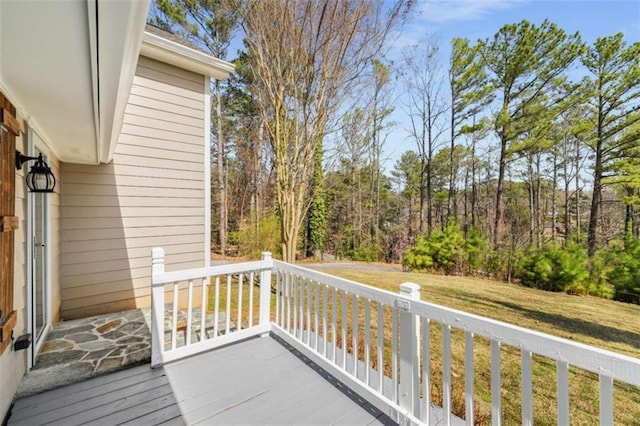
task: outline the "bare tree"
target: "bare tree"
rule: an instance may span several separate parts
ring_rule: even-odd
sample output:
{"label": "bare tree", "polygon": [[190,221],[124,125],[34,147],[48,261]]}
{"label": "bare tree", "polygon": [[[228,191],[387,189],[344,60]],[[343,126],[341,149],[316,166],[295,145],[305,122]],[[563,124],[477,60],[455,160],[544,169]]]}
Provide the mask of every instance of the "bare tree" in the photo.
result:
{"label": "bare tree", "polygon": [[442,143],[440,139],[445,130],[444,118],[446,110],[441,91],[444,77],[438,57],[438,47],[435,37],[428,37],[422,45],[412,47],[405,51],[405,58],[406,72],[403,77],[408,100],[402,105],[409,118],[411,126],[410,133],[416,144],[418,153],[421,161],[419,223],[419,231],[424,233],[425,209],[426,202],[426,213],[427,231],[430,232],[433,226],[433,204],[432,199],[433,157],[436,150]]}
{"label": "bare tree", "polygon": [[345,98],[358,82],[361,75],[372,59],[379,54],[394,26],[403,20],[412,4],[410,0],[398,0],[389,9],[384,2],[371,0],[284,0],[280,1],[251,1],[247,6],[243,22],[252,70],[263,87],[262,119],[273,148],[278,208],[281,223],[283,260],[291,262],[295,261],[298,238],[309,205],[308,192],[314,157],[328,131],[327,125],[339,110]]}
{"label": "bare tree", "polygon": [[[238,25],[239,10],[236,0],[211,0],[205,1],[173,0],[166,0],[156,2],[157,10],[152,13],[153,17],[152,22],[168,29],[175,25],[184,38],[201,48],[210,52],[214,57],[223,59],[227,57],[227,52],[234,31]],[[223,116],[222,89],[220,80],[214,80],[213,86],[215,104],[213,114],[215,121],[216,157],[216,179],[219,205],[218,216],[219,243],[222,256],[226,254],[228,217],[227,192],[227,186],[225,170],[225,135],[223,131]]]}
{"label": "bare tree", "polygon": [[390,75],[390,70],[389,66],[374,58],[373,63],[372,92],[370,121],[371,123],[370,134],[371,142],[369,146],[370,174],[370,196],[373,201],[370,205],[371,230],[371,237],[374,241],[378,240],[380,224],[380,201],[382,166],[382,158],[383,148],[385,141],[384,133],[387,126],[384,122],[393,109],[390,105],[391,98]]}
{"label": "bare tree", "polygon": [[366,131],[369,125],[369,119],[362,109],[356,109],[345,115],[343,120],[342,135],[341,141],[343,145],[345,153],[344,160],[348,167],[349,197],[349,204],[348,215],[350,219],[351,231],[351,248],[359,246],[363,225],[363,198],[360,168],[371,143],[370,139],[366,137]]}

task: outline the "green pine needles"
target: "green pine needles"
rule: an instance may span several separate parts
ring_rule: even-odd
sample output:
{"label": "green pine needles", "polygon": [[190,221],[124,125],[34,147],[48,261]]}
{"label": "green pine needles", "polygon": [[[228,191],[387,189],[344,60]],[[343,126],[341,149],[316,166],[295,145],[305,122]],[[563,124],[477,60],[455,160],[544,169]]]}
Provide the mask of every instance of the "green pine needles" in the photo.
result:
{"label": "green pine needles", "polygon": [[403,268],[412,271],[422,271],[437,272],[447,274],[474,274],[483,268],[485,262],[484,253],[487,246],[487,241],[480,232],[472,228],[466,240],[463,232],[455,221],[450,220],[448,225],[442,230],[437,230],[431,233],[429,237],[418,237],[415,246],[407,250],[403,262]]}

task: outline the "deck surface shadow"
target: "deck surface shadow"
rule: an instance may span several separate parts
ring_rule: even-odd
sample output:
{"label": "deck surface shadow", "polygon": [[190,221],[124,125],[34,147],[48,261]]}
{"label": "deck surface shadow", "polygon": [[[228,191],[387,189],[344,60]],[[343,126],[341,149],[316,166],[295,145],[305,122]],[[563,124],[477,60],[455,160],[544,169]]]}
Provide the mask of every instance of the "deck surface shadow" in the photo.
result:
{"label": "deck surface shadow", "polygon": [[8,425],[25,425],[32,426],[49,424],[72,425],[86,424],[101,425],[129,424],[142,425],[174,424],[178,425],[243,424],[395,424],[390,418],[296,350],[274,336],[252,339],[171,363],[161,368],[153,369],[147,364],[16,400]]}

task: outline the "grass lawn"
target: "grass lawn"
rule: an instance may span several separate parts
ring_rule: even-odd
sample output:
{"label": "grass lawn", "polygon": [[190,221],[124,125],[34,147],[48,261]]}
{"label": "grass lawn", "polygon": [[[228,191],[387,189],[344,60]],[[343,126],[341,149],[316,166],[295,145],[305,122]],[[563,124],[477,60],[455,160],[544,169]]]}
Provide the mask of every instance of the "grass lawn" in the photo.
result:
{"label": "grass lawn", "polygon": [[[477,278],[453,277],[379,270],[332,267],[325,265],[320,270],[327,273],[396,292],[402,282],[412,282],[421,285],[421,299],[431,302],[584,343],[634,357],[640,358],[640,306],[627,304],[589,297],[581,297],[543,291]],[[571,424],[597,424],[598,414],[598,380],[596,375],[570,367]],[[556,424],[556,378],[555,361],[534,355],[534,415],[536,424]],[[512,347],[502,347],[502,382],[503,424],[520,424],[520,350]],[[490,357],[488,339],[475,338],[475,379],[478,423],[488,422],[490,410]],[[616,424],[640,424],[640,389],[616,382],[614,391]],[[464,400],[461,392],[464,388],[464,341],[462,332],[454,332],[453,375],[454,395],[459,415],[464,414]],[[439,326],[432,324],[433,355],[432,364],[435,386],[432,391],[436,404],[441,391],[438,384],[441,361],[438,357]]]}

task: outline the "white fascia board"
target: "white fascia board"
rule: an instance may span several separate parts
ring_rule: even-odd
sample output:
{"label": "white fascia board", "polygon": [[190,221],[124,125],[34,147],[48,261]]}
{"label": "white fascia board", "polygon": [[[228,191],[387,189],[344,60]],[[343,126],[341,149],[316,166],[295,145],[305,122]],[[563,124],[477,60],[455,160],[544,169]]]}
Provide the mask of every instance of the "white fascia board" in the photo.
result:
{"label": "white fascia board", "polygon": [[140,54],[199,74],[204,75],[220,80],[225,80],[235,69],[234,65],[230,63],[169,40],[145,31],[143,38],[143,42]]}
{"label": "white fascia board", "polygon": [[122,126],[126,107],[133,83],[143,36],[144,29],[151,0],[142,0],[127,2],[102,0],[98,2],[99,94],[99,113],[100,117],[99,126],[98,153],[99,163],[109,163],[113,158]]}
{"label": "white fascia board", "polygon": [[98,51],[98,35],[97,4],[97,0],[87,0],[88,40],[89,40],[91,72],[93,110],[95,129],[96,153],[94,159],[97,165],[100,161],[100,122],[99,99],[99,74]]}

